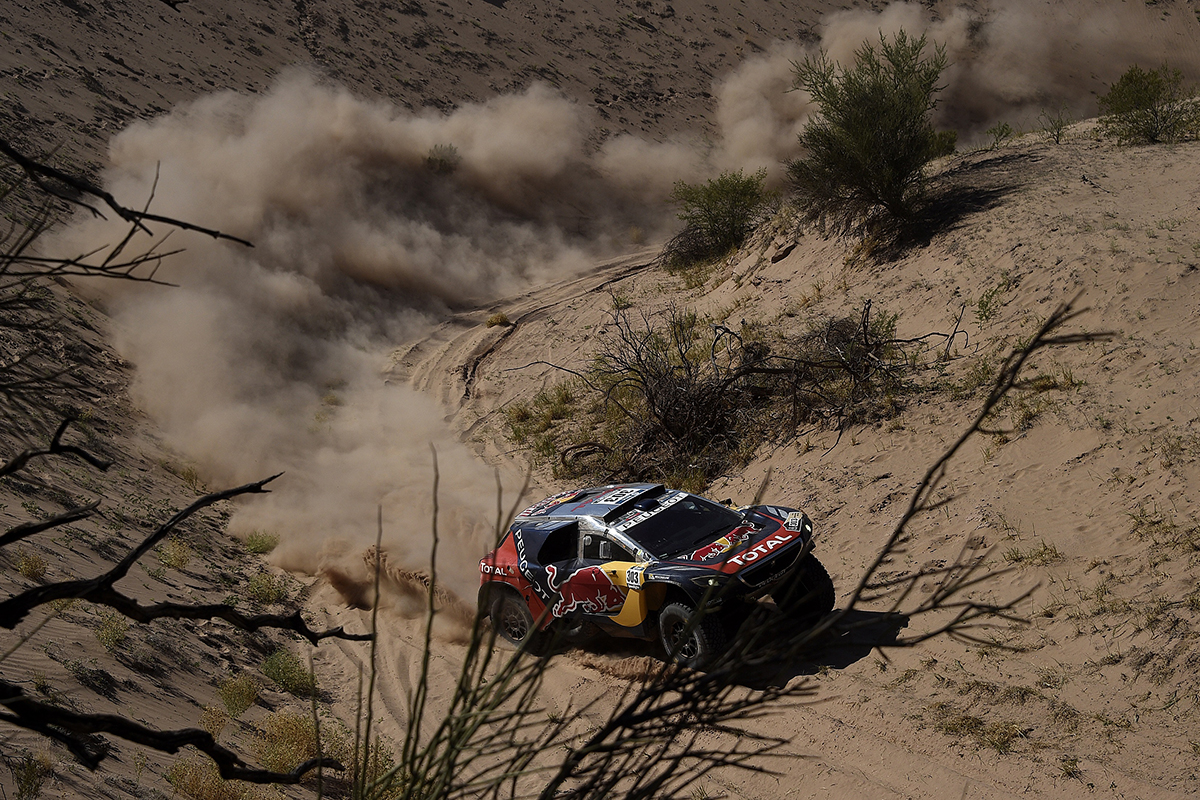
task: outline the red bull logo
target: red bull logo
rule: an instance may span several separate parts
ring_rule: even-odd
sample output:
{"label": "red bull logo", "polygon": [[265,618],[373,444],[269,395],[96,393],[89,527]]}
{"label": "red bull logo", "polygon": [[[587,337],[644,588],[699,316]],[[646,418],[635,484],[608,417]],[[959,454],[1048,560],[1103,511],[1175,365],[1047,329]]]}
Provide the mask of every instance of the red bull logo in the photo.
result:
{"label": "red bull logo", "polygon": [[717,540],[693,552],[689,560],[701,562],[711,560],[732,549],[745,540],[754,529],[748,526],[744,526],[734,530]]}
{"label": "red bull logo", "polygon": [[561,617],[578,612],[592,614],[601,614],[619,610],[625,602],[625,594],[601,568],[593,566],[584,567],[572,573],[559,583],[558,570],[552,566],[548,566],[547,571],[551,586],[560,593],[551,611],[553,617]]}

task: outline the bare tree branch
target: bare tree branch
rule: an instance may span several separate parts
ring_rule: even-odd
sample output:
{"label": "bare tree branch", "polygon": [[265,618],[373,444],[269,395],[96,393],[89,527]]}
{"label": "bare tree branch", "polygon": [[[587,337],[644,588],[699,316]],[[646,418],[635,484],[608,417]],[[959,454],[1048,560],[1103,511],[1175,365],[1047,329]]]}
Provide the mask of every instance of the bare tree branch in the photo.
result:
{"label": "bare tree branch", "polygon": [[[82,198],[91,196],[101,201],[120,217],[147,233],[144,221],[159,222],[181,229],[198,232],[220,239],[230,240],[252,248],[252,243],[241,238],[173,218],[130,209],[118,203],[110,193],[81,178],[68,174],[23,155],[4,139],[0,139],[0,151],[21,167],[34,183],[46,193],[88,209],[96,216],[103,217],[101,212]],[[61,184],[62,188],[50,182]]]}

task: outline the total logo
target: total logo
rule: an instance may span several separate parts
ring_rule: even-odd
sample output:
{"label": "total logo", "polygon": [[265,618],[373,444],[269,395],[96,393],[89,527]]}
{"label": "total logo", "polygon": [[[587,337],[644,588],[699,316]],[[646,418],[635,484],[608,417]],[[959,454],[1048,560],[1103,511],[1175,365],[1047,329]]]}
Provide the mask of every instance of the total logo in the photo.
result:
{"label": "total logo", "polygon": [[760,542],[752,548],[729,559],[728,563],[739,566],[755,561],[767,555],[775,549],[782,546],[796,537],[796,533],[789,533],[779,532]]}

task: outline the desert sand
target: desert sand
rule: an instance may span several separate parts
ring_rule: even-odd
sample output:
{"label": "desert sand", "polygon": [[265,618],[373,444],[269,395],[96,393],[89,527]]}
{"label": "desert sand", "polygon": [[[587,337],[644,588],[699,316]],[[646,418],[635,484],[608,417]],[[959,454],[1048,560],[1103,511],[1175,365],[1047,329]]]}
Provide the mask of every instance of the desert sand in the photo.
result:
{"label": "desert sand", "polygon": [[[970,376],[999,361],[1065,299],[1087,308],[1072,329],[1111,334],[1105,340],[1042,353],[1004,411],[1009,435],[976,437],[948,467],[939,511],[916,520],[897,572],[985,551],[995,573],[978,591],[994,600],[1029,594],[1021,622],[978,631],[983,644],[938,638],[911,649],[873,649],[868,641],[782,672],[815,695],[757,724],[791,741],[770,772],[717,772],[699,781],[695,797],[1181,797],[1196,794],[1200,752],[1197,562],[1200,417],[1195,341],[1200,310],[1200,144],[1124,148],[1098,139],[1085,119],[1057,145],[1035,129],[1038,110],[1066,106],[1079,118],[1095,115],[1094,94],[1137,58],[1175,56],[1194,79],[1198,24],[1192,2],[1105,11],[1093,3],[896,6],[839,17],[840,4],[597,4],[553,11],[518,2],[221,4],[114,6],[83,1],[60,6],[24,2],[1,10],[4,135],[32,152],[58,146],[54,158],[141,202],[157,170],[156,208],[252,238],[255,252],[181,236],[189,251],[164,267],[178,290],[55,287],[65,326],[49,344],[81,383],[79,438],[116,463],[103,475],[73,463],[38,463],[28,479],[0,485],[0,522],[7,526],[99,498],[102,516],[0,553],[7,594],[36,583],[17,571],[22,557],[41,557],[47,581],[97,573],[164,517],[205,490],[286,470],[268,501],[215,507],[182,530],[175,550],[148,557],[123,585],[139,599],[227,600],[247,609],[302,605],[316,622],[365,631],[370,615],[358,607],[381,505],[389,564],[419,570],[428,548],[429,442],[437,445],[443,478],[444,585],[467,597],[494,518],[496,480],[509,504],[532,463],[531,496],[560,490],[550,465],[510,439],[504,409],[564,379],[545,363],[584,368],[617,296],[649,314],[675,303],[722,321],[801,331],[810,320],[862,308],[897,314],[898,337],[962,329],[947,360],[918,376],[927,389],[901,398],[900,413],[877,424],[785,430],[708,493],[748,501],[769,469],[768,499],[804,507],[818,527],[817,551],[844,599],[902,512],[919,477],[972,418],[984,396]],[[652,265],[672,217],[663,201],[673,179],[695,179],[714,169],[768,167],[773,181],[808,110],[787,88],[787,61],[818,43],[841,52],[883,28],[918,21],[950,42],[957,57],[941,113],[961,131],[960,152],[932,166],[935,184],[977,187],[977,200],[926,244],[882,265],[854,259],[853,246],[777,217],[696,287]],[[230,676],[253,675],[263,686],[257,703],[222,729],[221,741],[253,757],[254,727],[275,712],[309,707],[261,675],[264,659],[282,645],[306,657],[311,648],[278,633],[244,636],[219,623],[119,627],[94,607],[67,607],[5,661],[5,673],[48,700],[174,728],[196,725]],[[124,744],[93,774],[36,736],[5,728],[4,755],[42,754],[54,767],[41,796],[170,796],[173,758]],[[419,599],[395,590],[381,610],[378,726],[399,742],[423,638]],[[552,661],[543,694],[550,713],[615,694],[654,662],[653,647],[571,650]],[[330,640],[310,650],[328,713],[351,721],[365,645]],[[463,627],[443,613],[435,633],[431,703],[446,702],[463,649]],[[454,143],[463,185],[413,184],[432,145]],[[110,223],[76,218],[53,246],[112,240]],[[273,531],[281,544],[264,562],[241,543],[252,530]],[[991,147],[984,130],[1001,119],[1029,132]],[[246,590],[254,576],[281,588],[254,601]],[[559,154],[535,134],[549,130],[574,148]],[[4,634],[5,651],[41,617]]]}

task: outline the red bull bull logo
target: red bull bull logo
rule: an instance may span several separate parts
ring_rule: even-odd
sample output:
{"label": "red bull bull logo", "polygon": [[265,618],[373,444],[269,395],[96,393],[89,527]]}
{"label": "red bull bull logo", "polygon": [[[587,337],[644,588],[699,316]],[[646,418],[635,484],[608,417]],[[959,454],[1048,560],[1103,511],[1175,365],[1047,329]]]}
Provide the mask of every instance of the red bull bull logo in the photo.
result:
{"label": "red bull bull logo", "polygon": [[743,526],[734,530],[717,540],[693,552],[688,560],[703,562],[713,559],[732,549],[745,540],[754,529],[748,526]]}
{"label": "red bull bull logo", "polygon": [[548,566],[547,571],[551,586],[560,593],[551,611],[553,617],[561,617],[577,612],[592,614],[606,613],[619,610],[625,602],[625,592],[614,583],[611,577],[598,567],[592,566],[584,567],[572,573],[559,583],[558,570],[552,566]]}

